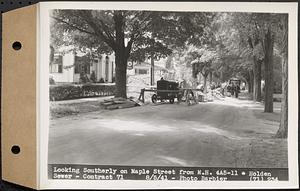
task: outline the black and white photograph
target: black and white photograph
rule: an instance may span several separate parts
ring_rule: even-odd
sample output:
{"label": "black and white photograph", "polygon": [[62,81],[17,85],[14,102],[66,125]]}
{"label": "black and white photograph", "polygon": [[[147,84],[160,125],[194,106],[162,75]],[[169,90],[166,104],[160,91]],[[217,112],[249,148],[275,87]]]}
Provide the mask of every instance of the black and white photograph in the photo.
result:
{"label": "black and white photograph", "polygon": [[298,126],[289,124],[289,101],[290,95],[289,66],[298,64],[290,61],[289,52],[289,14],[282,11],[215,11],[194,11],[133,9],[103,9],[100,5],[98,9],[73,8],[49,9],[49,42],[48,46],[49,110],[48,151],[47,155],[48,169],[48,178],[63,180],[67,179],[90,180],[122,180],[207,181],[289,181],[289,155],[288,151],[289,129]]}

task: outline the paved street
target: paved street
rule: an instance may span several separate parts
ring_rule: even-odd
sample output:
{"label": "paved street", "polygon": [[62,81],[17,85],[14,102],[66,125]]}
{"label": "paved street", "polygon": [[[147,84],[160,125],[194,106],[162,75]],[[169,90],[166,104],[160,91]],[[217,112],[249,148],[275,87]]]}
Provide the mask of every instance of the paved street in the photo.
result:
{"label": "paved street", "polygon": [[263,105],[252,101],[227,97],[225,100],[221,100],[189,106],[183,103],[179,104],[151,104],[133,108],[108,111],[98,111],[52,119],[49,136],[49,164],[92,164],[125,165],[196,166],[252,167],[287,167],[287,139],[276,139],[272,137],[278,129],[280,113],[280,105],[276,105],[274,114],[263,113]]}

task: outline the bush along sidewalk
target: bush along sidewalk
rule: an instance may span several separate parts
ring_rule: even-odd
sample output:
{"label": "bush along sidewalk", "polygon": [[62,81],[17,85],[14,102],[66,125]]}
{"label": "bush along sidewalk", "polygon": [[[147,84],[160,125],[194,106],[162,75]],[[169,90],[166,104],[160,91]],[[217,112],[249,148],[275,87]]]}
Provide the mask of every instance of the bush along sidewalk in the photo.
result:
{"label": "bush along sidewalk", "polygon": [[92,97],[113,96],[115,92],[115,85],[94,84],[90,84],[76,85],[73,84],[69,85],[51,85],[50,88],[50,100],[53,101],[66,100],[83,98]]}

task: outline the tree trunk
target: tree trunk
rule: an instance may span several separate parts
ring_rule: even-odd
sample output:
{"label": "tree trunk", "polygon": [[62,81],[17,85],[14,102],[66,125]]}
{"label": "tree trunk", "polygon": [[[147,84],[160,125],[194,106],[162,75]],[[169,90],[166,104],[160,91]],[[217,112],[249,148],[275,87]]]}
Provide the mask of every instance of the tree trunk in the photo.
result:
{"label": "tree trunk", "polygon": [[265,73],[265,92],[264,101],[265,103],[264,112],[273,112],[273,85],[274,87],[273,80],[273,53],[274,41],[272,33],[271,35],[271,30],[270,27],[265,35],[264,43],[265,47],[264,46],[265,53],[265,57],[264,61],[265,67],[264,71]]}
{"label": "tree trunk", "polygon": [[288,136],[288,47],[288,16],[285,16],[282,21],[283,21],[283,29],[282,48],[282,90],[281,109],[281,119],[279,128],[276,134],[277,139],[278,138],[287,138]]}
{"label": "tree trunk", "polygon": [[276,134],[276,137],[281,138],[287,138],[288,130],[288,70],[287,57],[282,59],[282,90],[281,109],[281,117],[280,126]]}
{"label": "tree trunk", "polygon": [[115,71],[116,75],[115,76],[115,80],[116,88],[115,97],[120,97],[127,98],[126,83],[127,85],[127,59],[122,50],[114,52],[116,55],[115,60],[116,64]]}
{"label": "tree trunk", "polygon": [[209,85],[212,85],[212,72],[209,72]]}
{"label": "tree trunk", "polygon": [[253,76],[254,74],[253,78],[255,79],[253,79],[254,83],[253,92],[253,100],[259,102],[261,101],[261,61],[259,60],[254,56],[253,59],[254,62],[253,67]]}
{"label": "tree trunk", "polygon": [[251,88],[250,79],[247,78],[246,83],[246,88],[248,91],[249,92]]}
{"label": "tree trunk", "polygon": [[250,86],[250,75],[248,71],[247,74],[246,72],[244,77],[246,81],[246,88],[248,91],[248,93],[251,87]]}
{"label": "tree trunk", "polygon": [[251,91],[251,87],[252,89],[250,79],[247,79],[247,87],[249,94]]}
{"label": "tree trunk", "polygon": [[207,84],[206,86],[207,82],[207,79],[208,75],[203,75],[204,85],[203,83],[204,89],[204,93],[207,93]]}
{"label": "tree trunk", "polygon": [[201,78],[202,74],[200,73],[198,73],[197,78],[198,78],[198,82],[201,83]]}
{"label": "tree trunk", "polygon": [[151,60],[150,75],[150,85],[153,86],[154,84],[154,60],[153,56],[151,56]]}
{"label": "tree trunk", "polygon": [[223,77],[224,79],[223,71],[221,71],[220,74],[220,79],[222,83],[224,81]]}
{"label": "tree trunk", "polygon": [[116,82],[116,86],[115,97],[120,97],[127,98],[126,83],[127,85],[127,62],[129,55],[129,54],[126,50],[125,44],[124,41],[124,26],[125,24],[124,17],[121,12],[115,14],[113,18],[115,23],[116,37],[116,43],[114,48],[115,54],[115,61],[116,65],[115,70],[116,74],[115,78]]}
{"label": "tree trunk", "polygon": [[248,89],[249,87],[248,91],[249,93],[253,93],[253,80],[254,82],[253,77],[254,79],[253,74],[253,70],[250,70],[249,73],[249,80]]}

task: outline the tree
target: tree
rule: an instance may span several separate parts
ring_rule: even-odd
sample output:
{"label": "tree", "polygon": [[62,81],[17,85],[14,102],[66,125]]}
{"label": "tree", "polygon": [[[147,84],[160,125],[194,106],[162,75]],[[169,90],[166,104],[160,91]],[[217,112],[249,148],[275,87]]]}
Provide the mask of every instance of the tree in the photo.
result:
{"label": "tree", "polygon": [[212,70],[212,68],[210,66],[210,62],[193,62],[192,64],[193,68],[193,72],[194,78],[197,78],[197,75],[200,73],[203,77],[204,81],[203,85],[204,89],[204,93],[208,92],[207,91],[207,79],[209,74],[211,74]]}
{"label": "tree", "polygon": [[249,46],[249,44],[243,31],[244,30],[240,23],[241,17],[240,13],[223,13],[218,15],[215,22],[217,23],[218,27],[216,34],[217,44],[218,42],[218,47],[217,51],[219,56],[219,71],[222,75],[220,76],[222,81],[226,81],[235,76],[243,79],[247,84],[249,93],[253,93],[253,66],[252,51]]}
{"label": "tree", "polygon": [[263,57],[262,48],[260,42],[260,34],[259,27],[257,21],[257,15],[254,13],[232,13],[228,18],[230,19],[229,22],[232,27],[234,27],[236,35],[235,36],[239,42],[235,44],[234,46],[238,46],[239,48],[233,50],[237,50],[237,54],[239,54],[251,67],[252,71],[248,71],[247,78],[245,79],[251,80],[247,83],[249,88],[250,86],[249,93],[253,93],[253,100],[261,102],[261,85],[262,75],[261,68],[262,70]]}
{"label": "tree", "polygon": [[264,45],[263,44],[265,55],[264,61],[265,71],[265,99],[264,97],[265,106],[264,111],[267,112],[273,112],[273,91],[274,87],[273,80],[273,62],[274,42],[274,38],[270,27],[269,26],[266,33],[265,33],[263,41],[262,41]]}
{"label": "tree", "polygon": [[[191,35],[191,31],[197,30],[201,32],[202,25],[196,25],[191,18],[201,18],[202,13],[161,12],[139,11],[113,10],[107,11],[101,10],[54,10],[51,17],[57,22],[63,25],[66,30],[73,31],[78,31],[82,33],[88,34],[89,37],[105,43],[115,54],[115,61],[116,65],[115,69],[116,75],[116,97],[126,97],[126,73],[127,61],[129,58],[134,44],[149,36],[156,41],[165,42],[161,44],[165,44],[182,45]],[[191,16],[193,15],[198,15],[197,17]]]}
{"label": "tree", "polygon": [[[110,49],[114,51],[115,55],[115,60],[116,66],[115,70],[116,74],[116,97],[126,97],[126,74],[127,60],[129,56],[133,42],[142,32],[143,28],[147,26],[149,22],[148,18],[150,14],[143,13],[139,13],[123,11],[107,11],[85,10],[55,10],[52,14],[52,18],[58,23],[63,26],[64,30],[71,31],[75,31],[85,35],[90,39],[85,42],[104,42]],[[144,20],[138,20],[137,17],[142,17],[144,14]],[[126,46],[125,44],[125,40],[126,36],[129,39]],[[130,25],[127,25],[128,20],[131,20]],[[138,28],[137,26],[141,26]]]}
{"label": "tree", "polygon": [[218,58],[216,51],[209,49],[208,47],[200,48],[194,46],[190,46],[188,50],[188,56],[187,60],[190,60],[191,65],[192,63],[192,67],[193,77],[196,78],[199,73],[203,76],[204,82],[204,92],[208,91],[207,90],[207,79],[208,75],[213,74],[211,73],[215,70],[214,65],[214,64]]}
{"label": "tree", "polygon": [[85,56],[82,58],[75,57],[76,62],[72,65],[69,65],[68,68],[73,67],[78,67],[74,65],[81,65],[77,68],[81,68],[81,66],[85,66],[90,65],[91,61],[96,57],[98,58],[102,56],[102,54],[108,54],[112,53],[112,49],[103,42],[96,38],[86,33],[81,32],[76,30],[71,30],[66,27],[64,23],[58,22],[56,20],[52,19],[50,23],[50,32],[51,36],[50,41],[50,51],[51,49],[50,58],[50,65],[53,61],[55,51],[60,53],[65,54],[71,52],[77,53],[79,50],[81,53],[85,53]]}
{"label": "tree", "polygon": [[212,84],[212,76],[218,74],[220,67],[219,62],[219,49],[220,43],[218,42],[215,34],[219,26],[217,22],[215,22],[219,15],[216,13],[205,13],[202,15],[195,15],[192,20],[194,23],[198,23],[198,25],[203,25],[200,31],[198,30],[193,30],[193,34],[192,38],[189,38],[185,46],[186,50],[184,51],[186,52],[185,59],[192,67],[193,78],[195,79],[198,77],[198,73],[202,75],[204,82],[204,92],[208,91],[207,90],[207,78],[209,75],[209,83]]}
{"label": "tree", "polygon": [[[254,83],[249,83],[253,88],[253,96],[255,100],[260,100],[260,80],[263,75],[265,82],[265,87],[264,102],[265,106],[264,111],[267,112],[273,112],[273,91],[274,81],[273,72],[274,42],[281,36],[275,31],[278,31],[278,22],[281,16],[280,14],[262,13],[232,13],[227,17],[228,21],[223,27],[231,32],[230,25],[238,32],[238,38],[241,43],[236,43],[234,40],[233,46],[238,46],[240,51],[240,56],[246,58],[252,56],[252,71],[249,71],[248,79],[252,82],[252,78]],[[261,72],[261,64],[263,63],[264,73]]]}
{"label": "tree", "polygon": [[264,74],[265,84],[264,88],[265,92],[264,97],[264,111],[267,112],[273,112],[273,103],[274,81],[274,59],[274,44],[276,40],[276,39],[280,38],[280,35],[275,31],[278,31],[279,24],[280,18],[281,20],[282,15],[278,14],[266,13],[255,13],[251,14],[253,15],[255,22],[255,28],[257,31],[261,47],[262,47],[264,67]]}
{"label": "tree", "polygon": [[276,137],[281,138],[287,138],[288,132],[288,15],[286,14],[281,17],[279,25],[279,31],[277,31],[281,34],[281,38],[277,41],[276,42],[277,47],[278,45],[279,53],[282,57],[282,89],[281,110],[281,115],[280,126],[276,134]]}

